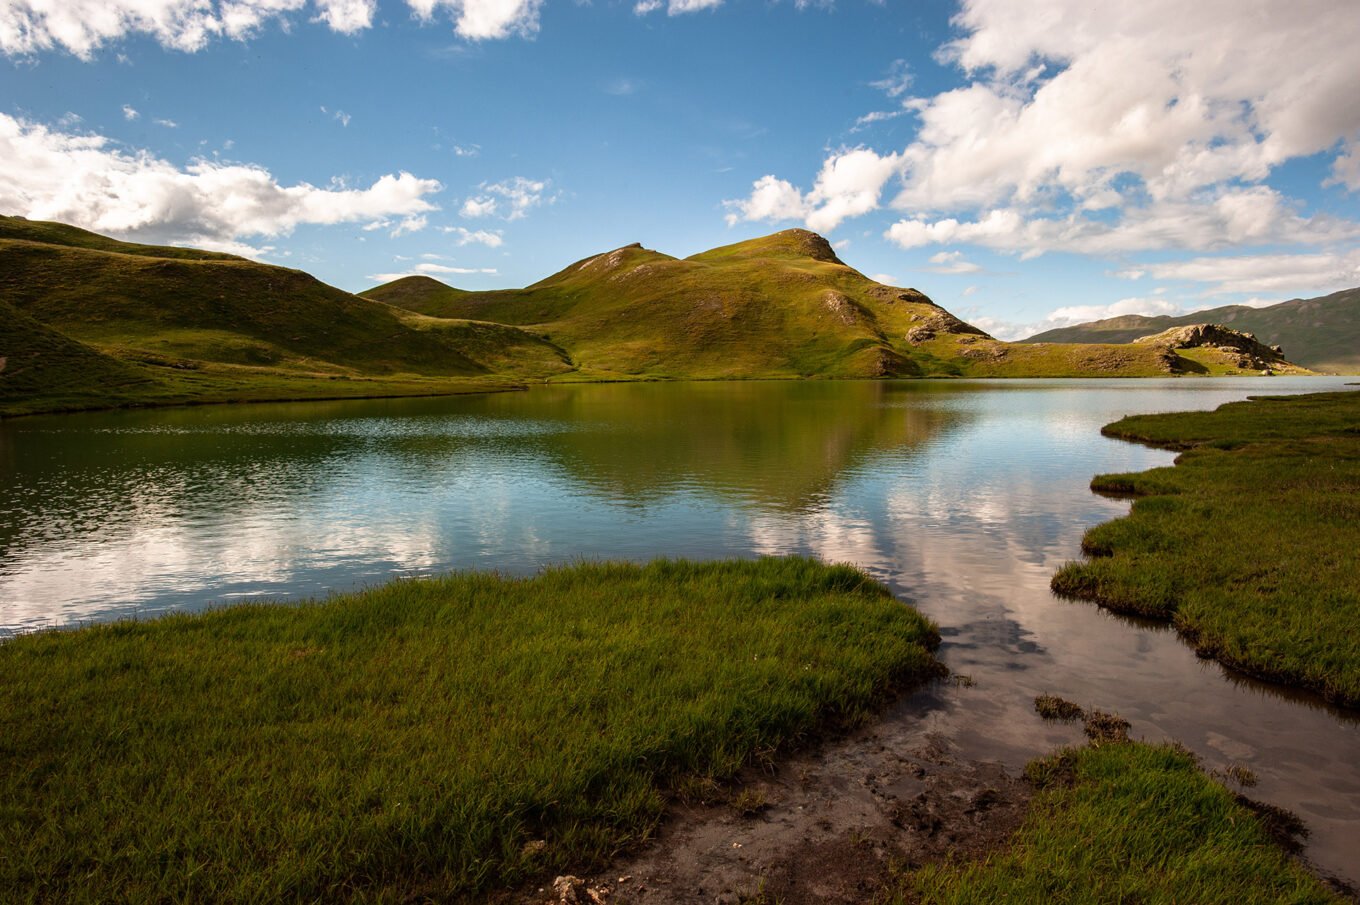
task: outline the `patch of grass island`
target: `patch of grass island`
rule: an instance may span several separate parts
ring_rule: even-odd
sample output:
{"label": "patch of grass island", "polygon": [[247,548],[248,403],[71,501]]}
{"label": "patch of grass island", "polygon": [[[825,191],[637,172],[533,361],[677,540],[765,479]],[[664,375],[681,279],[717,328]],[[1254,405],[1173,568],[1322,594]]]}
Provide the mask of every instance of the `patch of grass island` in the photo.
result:
{"label": "patch of grass island", "polygon": [[1257,677],[1311,689],[1337,704],[1360,707],[1360,442],[1360,392],[1345,392],[1286,397],[1265,397],[1223,405],[1215,411],[1127,417],[1104,428],[1105,435],[1184,451],[1173,466],[1134,474],[1099,475],[1092,483],[1094,491],[1137,496],[1129,516],[1090,529],[1081,545],[1090,560],[1066,564],[1051,581],[1057,594],[1093,601],[1116,612],[1172,621],[1199,653]]}
{"label": "patch of grass island", "polygon": [[740,766],[840,722],[860,721],[895,690],[938,674],[935,627],[854,568],[783,558],[719,563],[578,564],[520,580],[476,572],[416,580],[300,605],[239,605],[203,613],[32,634],[0,646],[0,900],[70,903],[114,901],[408,901],[477,899],[554,869],[596,866],[653,831],[671,791],[693,781],[732,776]]}
{"label": "patch of grass island", "polygon": [[1203,772],[1193,756],[1178,746],[1105,739],[1081,748],[1066,749],[1028,765],[1027,776],[1038,788],[1025,821],[1005,848],[984,858],[926,865],[886,898],[888,902],[927,905],[989,905],[993,903],[1139,903],[1143,905],[1276,905],[1325,905],[1342,901],[1287,854],[1249,802]]}

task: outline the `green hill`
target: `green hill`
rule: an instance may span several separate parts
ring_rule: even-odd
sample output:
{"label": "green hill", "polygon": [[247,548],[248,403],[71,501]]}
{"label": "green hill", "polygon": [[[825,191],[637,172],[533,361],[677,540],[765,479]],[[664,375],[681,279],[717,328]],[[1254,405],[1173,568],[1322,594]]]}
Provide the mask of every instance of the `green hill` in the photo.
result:
{"label": "green hill", "polygon": [[12,377],[0,384],[0,412],[160,402],[449,392],[465,382],[547,377],[571,368],[561,350],[537,336],[504,325],[433,319],[343,292],[299,271],[257,263],[229,255],[122,243],[64,225],[0,217],[0,341],[0,356],[13,360],[36,349],[46,373],[67,375],[57,383]]}
{"label": "green hill", "polygon": [[[0,414],[96,407],[189,402],[434,394],[502,387],[521,381],[569,380],[963,376],[1147,376],[1258,372],[1268,367],[1260,357],[1160,342],[1125,344],[1013,344],[999,341],[956,318],[918,291],[876,283],[841,261],[825,238],[804,230],[788,230],[679,259],[635,244],[585,258],[526,288],[471,293],[423,276],[406,277],[356,296],[324,284],[306,273],[219,253],[120,242],[67,225],[0,216]],[[1288,364],[1271,360],[1268,368],[1289,372]]]}
{"label": "green hill", "polygon": [[1281,346],[1292,361],[1314,370],[1345,373],[1360,373],[1360,287],[1315,298],[1293,300],[1265,308],[1254,308],[1238,305],[1209,309],[1178,317],[1130,315],[1091,322],[1044,332],[1025,339],[1024,343],[1048,342],[1063,343],[1127,343],[1143,336],[1190,324],[1212,322],[1255,334],[1264,344]]}
{"label": "green hill", "polygon": [[517,326],[544,336],[571,354],[581,379],[952,376],[1160,376],[1172,373],[1228,373],[1237,370],[1237,359],[1206,348],[1171,356],[1151,345],[1022,345],[1000,342],[952,316],[919,291],[888,286],[869,279],[840,260],[824,237],[796,228],[679,259],[635,244],[586,258],[524,289],[472,292],[456,290],[430,278],[407,278],[372,289],[362,295],[435,317],[468,318]]}

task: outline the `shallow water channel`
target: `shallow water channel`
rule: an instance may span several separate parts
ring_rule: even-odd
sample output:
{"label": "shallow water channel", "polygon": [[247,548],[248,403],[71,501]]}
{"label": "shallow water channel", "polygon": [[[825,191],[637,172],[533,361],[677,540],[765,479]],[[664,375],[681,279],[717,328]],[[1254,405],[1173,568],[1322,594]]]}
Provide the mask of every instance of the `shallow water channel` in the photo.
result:
{"label": "shallow water channel", "polygon": [[1238,677],[1197,657],[1171,632],[1052,597],[1048,578],[1077,548],[1085,528],[1127,512],[1127,503],[1099,498],[1087,489],[1093,474],[1170,464],[1173,454],[1102,438],[1099,427],[1127,413],[1208,408],[1252,394],[1340,389],[1346,379],[1055,381],[772,382],[559,386],[477,397],[226,406],[28,418],[0,422],[0,634],[157,613],[252,598],[293,599],[455,568],[492,568],[515,574],[578,558],[716,557],[800,553],[861,565],[941,624],[947,665],[973,681],[920,691],[889,716],[949,737],[964,755],[1014,766],[1080,735],[1075,727],[1046,725],[1032,712],[1032,696],[1047,691],[1127,716],[1137,736],[1180,739],[1213,767],[1243,763],[1261,779],[1252,796],[1298,812],[1312,831],[1307,854],[1322,871],[1360,883],[1360,715]]}

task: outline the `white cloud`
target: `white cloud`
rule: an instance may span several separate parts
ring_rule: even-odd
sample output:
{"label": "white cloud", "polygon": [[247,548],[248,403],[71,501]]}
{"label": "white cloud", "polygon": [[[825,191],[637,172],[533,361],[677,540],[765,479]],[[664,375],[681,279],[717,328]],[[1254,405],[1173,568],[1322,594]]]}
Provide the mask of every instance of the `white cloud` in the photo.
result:
{"label": "white cloud", "polygon": [[[964,0],[953,24],[962,34],[937,56],[963,73],[963,85],[934,95],[911,97],[909,73],[903,65],[876,84],[921,121],[913,141],[898,152],[864,151],[895,163],[903,184],[890,204],[907,213],[891,236],[906,248],[942,241],[973,242],[1032,256],[1055,248],[1089,254],[1174,247],[1183,242],[1193,249],[1332,241],[1355,234],[1355,223],[1302,215],[1296,203],[1264,183],[1282,163],[1315,154],[1332,155],[1332,182],[1360,191],[1360,106],[1354,102],[1360,15],[1339,15],[1335,0],[1183,0],[1156,0],[1114,5],[1078,0]],[[826,220],[834,222],[879,208],[872,191],[841,211],[829,205]],[[760,206],[749,201],[728,206],[739,219]],[[797,183],[773,173],[762,183],[793,186]],[[890,110],[864,116],[858,126],[881,120]],[[823,169],[844,154],[829,153]],[[812,210],[811,193],[798,199]]]}
{"label": "white cloud", "polygon": [[403,218],[391,232],[389,237],[396,238],[402,235],[422,231],[428,226],[428,220],[426,216],[422,215],[415,215]]}
{"label": "white cloud", "polygon": [[504,243],[501,231],[478,230],[472,231],[462,227],[441,227],[441,232],[458,237],[454,240],[458,246],[465,246],[471,244],[481,244],[491,248],[499,247]]}
{"label": "white cloud", "polygon": [[539,18],[542,0],[406,0],[415,15],[423,21],[432,21],[437,10],[445,7],[455,18],[455,31],[459,36],[472,40],[496,39],[511,36],[531,36],[539,31]]}
{"label": "white cloud", "polygon": [[1316,295],[1360,285],[1360,248],[1343,253],[1295,254],[1274,255],[1201,257],[1185,261],[1151,264],[1146,267],[1154,278],[1162,280],[1179,280],[1210,284],[1201,294],[1216,295],[1239,293],[1282,293],[1293,296]]}
{"label": "white cloud", "polygon": [[473,268],[457,267],[427,262],[423,262],[416,265],[415,270],[422,273],[455,274],[465,275],[470,274],[495,274],[499,271],[494,268]]}
{"label": "white cloud", "polygon": [[215,38],[247,39],[272,20],[288,21],[286,16],[310,8],[317,20],[342,33],[354,33],[370,27],[377,0],[306,0],[0,0],[0,51],[8,55],[26,55],[61,48],[83,59],[90,59],[99,47],[135,34],[149,35],[165,47],[187,52],[198,51]]}
{"label": "white cloud", "polygon": [[789,182],[767,175],[756,181],[749,198],[723,201],[729,212],[726,218],[730,226],[740,221],[803,219],[809,229],[821,232],[832,231],[846,218],[860,215],[876,208],[882,188],[900,168],[900,158],[894,154],[883,157],[865,147],[839,151],[825,161],[811,190],[805,195]]}
{"label": "white cloud", "polygon": [[319,18],[335,31],[347,34],[353,34],[371,27],[373,16],[376,10],[377,0],[314,0],[314,4],[320,12]]}
{"label": "white cloud", "polygon": [[368,274],[366,278],[377,283],[385,283],[412,276],[428,276],[432,274],[451,275],[449,274],[466,275],[478,274],[483,275],[498,275],[498,270],[494,268],[460,268],[434,264],[424,263],[417,265],[414,269],[398,272]]}
{"label": "white cloud", "polygon": [[556,198],[545,194],[550,182],[546,180],[534,180],[519,176],[496,183],[484,183],[479,186],[481,194],[467,198],[460,209],[461,215],[467,218],[499,216],[506,220],[522,219],[530,209],[544,203],[553,203]]}
{"label": "white cloud", "polygon": [[868,126],[876,123],[893,119],[905,115],[908,111],[904,109],[898,110],[886,111],[873,111],[857,118],[854,125],[850,131],[857,132],[862,130]]}
{"label": "white cloud", "polygon": [[322,104],[319,109],[324,114],[329,114],[335,120],[341,123],[342,127],[348,127],[352,119],[351,115],[344,111],[337,109],[332,111]]}
{"label": "white cloud", "polygon": [[924,269],[928,272],[952,275],[982,272],[982,266],[966,260],[962,252],[956,251],[947,251],[938,253],[930,257],[929,261],[934,266]]}
{"label": "white cloud", "polygon": [[744,220],[749,221],[801,219],[807,215],[808,209],[800,191],[790,183],[769,174],[754,182],[751,195],[746,200],[729,200],[722,203],[730,210],[725,219],[730,226]]}
{"label": "white cloud", "polygon": [[913,78],[908,61],[901,59],[893,61],[889,73],[885,78],[870,83],[871,86],[884,92],[891,98],[898,98],[905,94],[910,88],[913,82]]}
{"label": "white cloud", "polygon": [[[646,15],[659,10],[664,6],[669,16],[674,16],[716,8],[722,5],[725,0],[664,0],[639,0],[634,6],[635,15]],[[799,8],[803,8],[806,3],[798,2]]]}
{"label": "white cloud", "polygon": [[1351,191],[1360,192],[1360,135],[1348,141],[1345,145],[1343,153],[1339,154],[1333,164],[1332,177],[1327,184],[1341,184]]}
{"label": "white cloud", "polygon": [[366,188],[319,187],[306,183],[283,186],[263,167],[198,159],[181,168],[144,150],[125,150],[103,135],[63,132],[0,113],[0,209],[35,219],[63,221],[106,234],[145,241],[185,244],[250,252],[241,238],[284,236],[300,225],[358,222],[388,217],[414,217],[436,208],[426,197],[441,190],[440,183],[403,172],[383,176]]}
{"label": "white cloud", "polygon": [[156,124],[165,128],[173,129],[178,128],[178,123],[172,120],[160,118],[153,120]]}
{"label": "white cloud", "polygon": [[494,198],[485,197],[481,198],[467,198],[460,209],[461,215],[468,218],[477,218],[494,215],[498,206],[498,201]]}
{"label": "white cloud", "polygon": [[935,244],[969,243],[1031,257],[1055,250],[1097,255],[1159,249],[1208,250],[1273,243],[1324,243],[1350,240],[1360,236],[1360,223],[1323,216],[1304,217],[1277,191],[1264,186],[1226,189],[1180,201],[1165,201],[1131,209],[1118,219],[1094,219],[1079,210],[1060,217],[1030,217],[1019,207],[993,209],[977,219],[964,222],[951,217],[932,221],[917,219],[897,221],[884,235],[903,249]]}
{"label": "white cloud", "polygon": [[480,153],[480,145],[471,144],[466,146],[454,144],[453,149],[454,154],[458,157],[477,157]]}
{"label": "white cloud", "polygon": [[135,109],[129,105],[126,104],[122,106],[122,112],[125,120],[132,121],[139,119],[140,113]]}

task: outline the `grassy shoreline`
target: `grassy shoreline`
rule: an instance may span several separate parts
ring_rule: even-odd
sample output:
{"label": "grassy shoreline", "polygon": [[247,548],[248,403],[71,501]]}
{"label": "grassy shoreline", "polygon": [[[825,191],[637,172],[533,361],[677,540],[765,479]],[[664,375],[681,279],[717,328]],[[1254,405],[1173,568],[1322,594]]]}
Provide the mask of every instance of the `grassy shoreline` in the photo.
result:
{"label": "grassy shoreline", "polygon": [[1104,427],[1105,435],[1182,451],[1174,466],[1133,474],[1098,475],[1091,484],[1094,491],[1136,497],[1130,515],[1088,530],[1081,547],[1090,560],[1066,564],[1051,580],[1055,593],[1091,601],[1114,611],[1171,621],[1200,654],[1257,677],[1309,689],[1340,705],[1360,707],[1360,522],[1360,393],[1345,392],[1286,397],[1258,397],[1204,412],[1133,416]]}
{"label": "grassy shoreline", "polygon": [[1084,747],[1067,749],[1029,764],[1026,775],[1038,789],[1024,823],[1006,847],[978,860],[927,865],[886,897],[891,905],[987,905],[991,903],[1141,903],[1145,905],[1251,905],[1273,903],[1325,905],[1342,901],[1275,842],[1248,802],[1203,772],[1192,755],[1176,745],[1107,740]]}
{"label": "grassy shoreline", "polygon": [[204,613],[25,635],[0,645],[0,898],[31,901],[400,901],[477,896],[559,867],[598,864],[651,833],[671,791],[724,776],[833,723],[863,720],[895,690],[938,674],[936,628],[856,569],[790,558],[718,563],[587,564],[551,569],[529,580],[466,572],[293,606],[238,605]]}
{"label": "grassy shoreline", "polygon": [[213,405],[446,397],[490,393],[524,391],[537,384],[560,385],[633,383],[704,383],[770,381],[887,381],[970,380],[1005,381],[1044,379],[1079,379],[1096,378],[1110,381],[1156,379],[1215,379],[1218,375],[1146,375],[1106,374],[1049,376],[1039,375],[964,375],[946,374],[888,377],[774,375],[727,377],[636,375],[583,375],[576,371],[545,378],[527,379],[513,375],[440,381],[422,378],[411,381],[378,377],[316,378],[279,377],[280,384],[251,389],[249,384],[214,384],[210,390],[200,393],[162,387],[139,394],[121,395],[114,391],[102,399],[82,392],[46,400],[14,398],[0,401],[0,420],[34,416]]}

